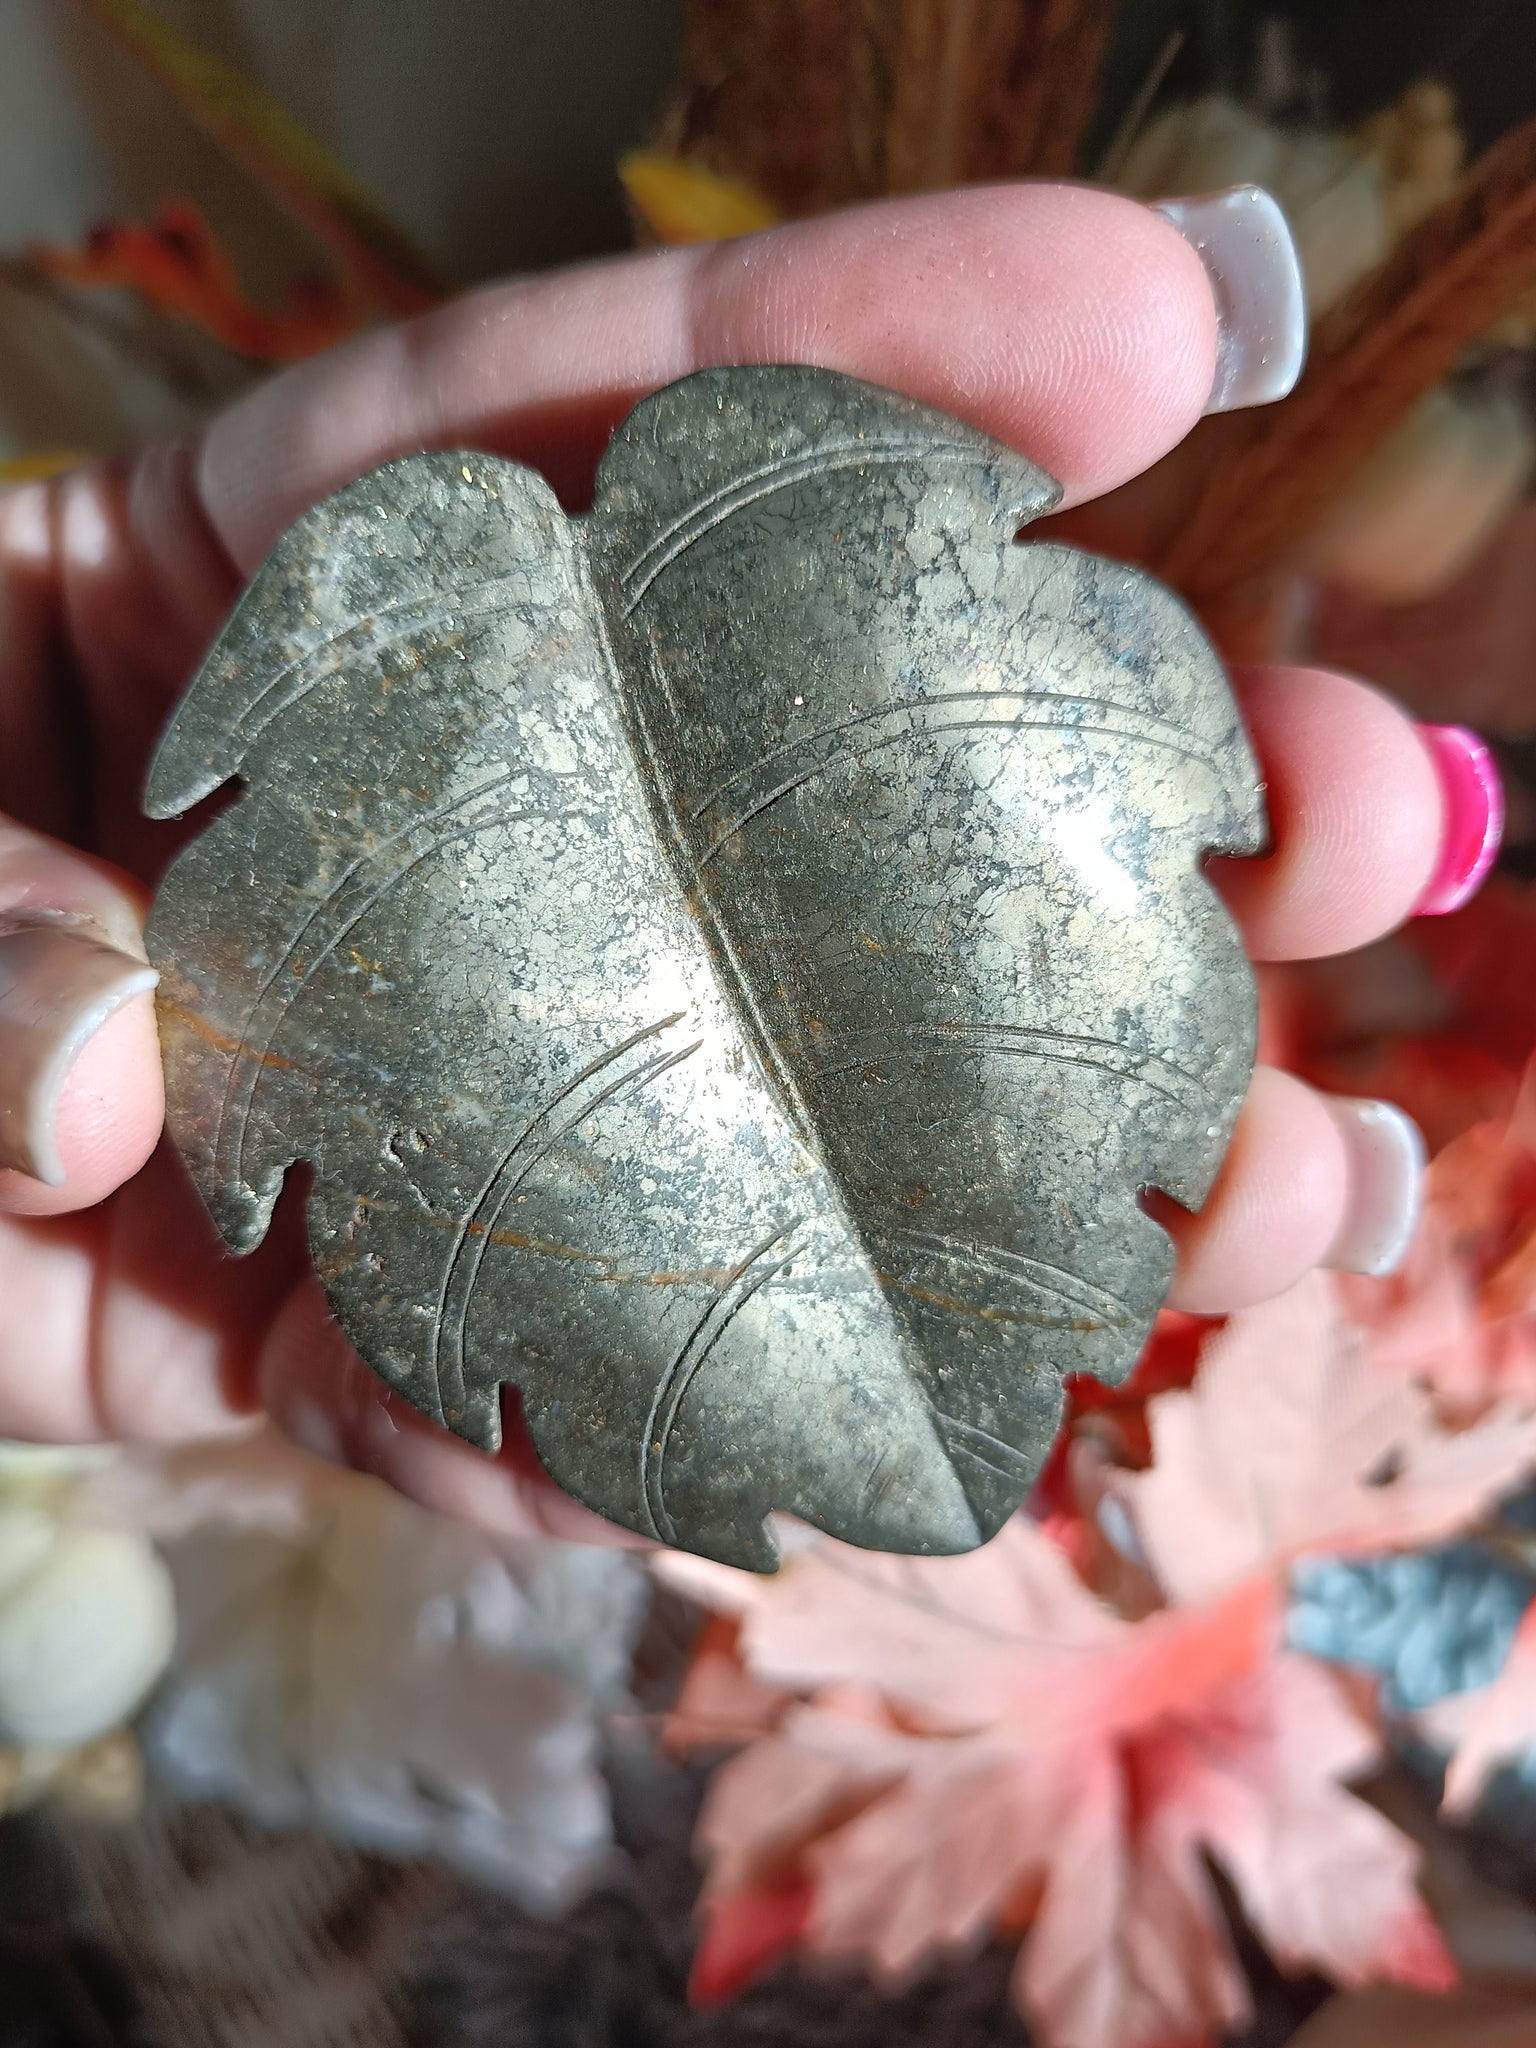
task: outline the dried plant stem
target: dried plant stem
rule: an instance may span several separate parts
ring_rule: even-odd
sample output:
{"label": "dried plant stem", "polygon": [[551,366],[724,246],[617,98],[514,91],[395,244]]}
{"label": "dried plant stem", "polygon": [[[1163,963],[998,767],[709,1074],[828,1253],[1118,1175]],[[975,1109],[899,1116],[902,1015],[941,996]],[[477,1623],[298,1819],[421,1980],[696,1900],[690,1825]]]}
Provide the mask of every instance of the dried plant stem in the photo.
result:
{"label": "dried plant stem", "polygon": [[885,154],[885,186],[891,192],[933,189],[955,182],[958,174],[978,0],[901,0],[899,31]]}
{"label": "dried plant stem", "polygon": [[874,66],[880,100],[878,123],[872,118],[870,66],[861,71],[855,61],[861,45],[872,48],[890,0],[686,0],[681,108],[670,127],[681,150],[715,170],[746,178],[786,213],[803,216],[877,192],[882,139],[871,139],[884,122],[884,65]]}
{"label": "dried plant stem", "polygon": [[1535,119],[1515,130],[1471,168],[1452,198],[1418,224],[1350,297],[1318,324],[1310,364],[1294,394],[1273,412],[1233,421],[1206,481],[1155,567],[1194,599],[1220,601],[1282,566],[1330,498],[1419,398],[1451,370],[1463,352],[1536,282],[1536,123]]}
{"label": "dried plant stem", "polygon": [[665,124],[665,141],[713,168],[746,178],[789,214],[805,214],[876,194],[928,190],[981,179],[1070,173],[1077,168],[1081,137],[1094,110],[1100,65],[1114,12],[1114,0],[687,0],[682,102]]}
{"label": "dried plant stem", "polygon": [[1122,115],[1093,174],[1100,183],[1115,183],[1187,38],[1186,30],[1176,29],[1165,39],[1152,64]]}
{"label": "dried plant stem", "polygon": [[1026,175],[1068,175],[1077,169],[1081,139],[1096,105],[1100,67],[1114,13],[1114,0],[993,0],[975,42],[968,123],[969,138],[961,175],[974,180]]}

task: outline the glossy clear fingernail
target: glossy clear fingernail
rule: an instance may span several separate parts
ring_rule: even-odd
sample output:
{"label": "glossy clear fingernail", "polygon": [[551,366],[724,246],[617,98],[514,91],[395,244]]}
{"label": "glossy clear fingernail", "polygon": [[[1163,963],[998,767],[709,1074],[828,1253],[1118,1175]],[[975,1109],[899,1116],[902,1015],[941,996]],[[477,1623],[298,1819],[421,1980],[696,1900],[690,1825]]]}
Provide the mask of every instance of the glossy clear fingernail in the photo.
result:
{"label": "glossy clear fingernail", "polygon": [[1402,1110],[1380,1100],[1328,1097],[1324,1099],[1345,1143],[1349,1170],[1347,1210],[1325,1262],[1335,1270],[1379,1277],[1396,1271],[1407,1251],[1421,1214],[1425,1146],[1417,1125]]}
{"label": "glossy clear fingernail", "polygon": [[347,1464],[341,1433],[336,1421],[319,1403],[305,1395],[292,1400],[282,1418],[282,1428],[296,1446],[313,1457],[332,1465],[343,1466]]}
{"label": "glossy clear fingernail", "polygon": [[1472,897],[1496,861],[1502,838],[1505,810],[1503,786],[1498,767],[1488,747],[1476,734],[1464,726],[1423,724],[1418,729],[1435,763],[1445,807],[1444,833],[1436,870],[1414,909],[1414,916],[1441,915],[1458,910]]}
{"label": "glossy clear fingernail", "polygon": [[1216,413],[1277,401],[1294,389],[1305,361],[1308,331],[1305,283],[1297,247],[1279,203],[1258,186],[1239,186],[1218,193],[1161,201],[1156,209],[1198,253],[1211,283],[1218,315],[1217,371],[1205,412]]}
{"label": "glossy clear fingernail", "polygon": [[0,1166],[15,1169],[51,1186],[63,1185],[65,1173],[57,1142],[56,1116],[67,1075],[84,1045],[114,1012],[135,996],[153,988],[158,977],[145,961],[106,943],[76,920],[37,916],[0,918]]}

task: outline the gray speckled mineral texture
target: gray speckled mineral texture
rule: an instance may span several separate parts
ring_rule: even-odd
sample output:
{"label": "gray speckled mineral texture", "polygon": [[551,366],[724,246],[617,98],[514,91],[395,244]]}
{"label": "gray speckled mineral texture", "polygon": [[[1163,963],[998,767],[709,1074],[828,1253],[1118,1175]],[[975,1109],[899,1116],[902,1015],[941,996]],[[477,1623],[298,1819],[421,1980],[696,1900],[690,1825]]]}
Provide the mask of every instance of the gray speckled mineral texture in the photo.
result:
{"label": "gray speckled mineral texture", "polygon": [[1150,1186],[1196,1208],[1215,1176],[1252,1065],[1255,997],[1237,934],[1199,870],[1203,851],[1255,852],[1265,836],[1257,771],[1219,663],[1176,601],[1136,571],[1016,534],[1057,495],[1040,470],[971,429],[897,396],[815,369],[706,371],[643,402],[614,439],[588,517],[569,520],[539,477],[500,458],[452,452],[398,460],[313,510],[278,544],[191,688],[154,763],[148,808],[168,817],[237,777],[241,795],[174,863],[151,919],[174,1134],[224,1237],[239,1251],[260,1241],[289,1163],[311,1162],[310,1243],[334,1311],[365,1359],[424,1411],[478,1445],[496,1446],[501,1386],[517,1385],[538,1455],[562,1487],[629,1528],[739,1564],[772,1566],[765,1514],[781,1508],[861,1545],[937,1554],[984,1542],[1022,1498],[1054,1435],[1064,1373],[1125,1374],[1167,1289],[1173,1250],[1137,1199]]}

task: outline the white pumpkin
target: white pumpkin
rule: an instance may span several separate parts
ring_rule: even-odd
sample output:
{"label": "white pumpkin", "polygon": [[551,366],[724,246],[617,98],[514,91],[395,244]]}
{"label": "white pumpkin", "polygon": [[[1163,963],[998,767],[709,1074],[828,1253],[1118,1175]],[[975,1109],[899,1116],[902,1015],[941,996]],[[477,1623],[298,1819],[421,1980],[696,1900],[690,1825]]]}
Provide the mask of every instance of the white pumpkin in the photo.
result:
{"label": "white pumpkin", "polygon": [[1519,498],[1536,466],[1536,440],[1527,408],[1513,392],[1451,386],[1429,392],[1338,495],[1305,546],[1301,563],[1315,574],[1379,603],[1407,603],[1435,593],[1471,564]]}
{"label": "white pumpkin", "polygon": [[134,1532],[65,1527],[38,1505],[0,1505],[0,1742],[65,1747],[89,1741],[122,1723],[140,1704],[168,1664],[176,1635],[174,1595],[168,1569],[148,1539]]}
{"label": "white pumpkin", "polygon": [[1309,311],[1314,318],[1342,297],[1356,281],[1383,259],[1395,235],[1382,159],[1343,135],[1282,131],[1223,95],[1214,94],[1168,109],[1141,132],[1115,180],[1122,190],[1146,199],[1183,196],[1245,183],[1261,185],[1281,203],[1296,239],[1306,280]]}

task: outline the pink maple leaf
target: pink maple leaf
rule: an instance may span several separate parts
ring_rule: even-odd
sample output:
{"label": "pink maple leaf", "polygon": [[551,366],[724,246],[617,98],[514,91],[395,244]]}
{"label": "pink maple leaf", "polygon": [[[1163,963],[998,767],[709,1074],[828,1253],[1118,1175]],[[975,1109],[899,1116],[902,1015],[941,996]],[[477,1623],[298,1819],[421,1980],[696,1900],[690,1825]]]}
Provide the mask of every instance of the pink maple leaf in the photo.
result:
{"label": "pink maple leaf", "polygon": [[1388,1369],[1422,1380],[1431,1388],[1444,1415],[1462,1423],[1474,1421],[1502,1402],[1536,1407],[1536,1066],[1532,1061],[1510,1111],[1467,1128],[1436,1156],[1426,1176],[1426,1211],[1418,1234],[1400,1273],[1387,1280],[1345,1279],[1340,1284],[1349,1314],[1373,1330],[1373,1358]]}
{"label": "pink maple leaf", "polygon": [[667,1751],[678,1758],[739,1745],[772,1728],[793,1695],[760,1682],[737,1654],[739,1628],[735,1620],[725,1614],[711,1614],[694,1644],[685,1676],[666,1718],[662,1741]]}
{"label": "pink maple leaf", "polygon": [[1384,1371],[1373,1356],[1371,1334],[1346,1318],[1334,1276],[1316,1272],[1278,1298],[1234,1316],[1206,1342],[1194,1387],[1157,1396],[1149,1406],[1152,1469],[1118,1475],[1116,1491],[1129,1510],[1156,1581],[1171,1601],[1188,1604],[1218,1597],[1253,1573],[1282,1566],[1299,1555],[1403,1548],[1444,1540],[1465,1527],[1536,1466],[1536,1415],[1496,1412],[1459,1433],[1442,1426],[1430,1394],[1398,1371]]}
{"label": "pink maple leaf", "polygon": [[1052,2048],[1171,2048],[1243,2022],[1248,2001],[1207,1864],[1213,1858],[1241,1890],[1251,1921],[1285,1963],[1316,1963],[1348,1983],[1379,1975],[1442,1986],[1454,1973],[1413,1885],[1416,1849],[1344,1785],[1378,1755],[1377,1738],[1334,1678],[1307,1658],[1279,1653],[1276,1580],[1260,1573],[1208,1606],[1126,1621],[1095,1599],[1045,1533],[1020,1516],[981,1552],[933,1560],[873,1556],[827,1540],[793,1554],[774,1580],[674,1556],[656,1561],[664,1578],[736,1617],[739,1655],[759,1687],[795,1697],[771,1728],[715,1773],[698,1834],[709,1867],[696,1983],[714,1996],[788,1946],[865,1963],[880,1982],[902,1982],[935,1958],[1027,1926],[1014,1981],[1018,2002]]}
{"label": "pink maple leaf", "polygon": [[1536,1602],[1531,1603],[1512,1637],[1500,1674],[1487,1686],[1449,1696],[1417,1714],[1416,1720],[1425,1733],[1451,1750],[1442,1803],[1447,1814],[1463,1815],[1471,1811],[1497,1769],[1536,1747]]}

